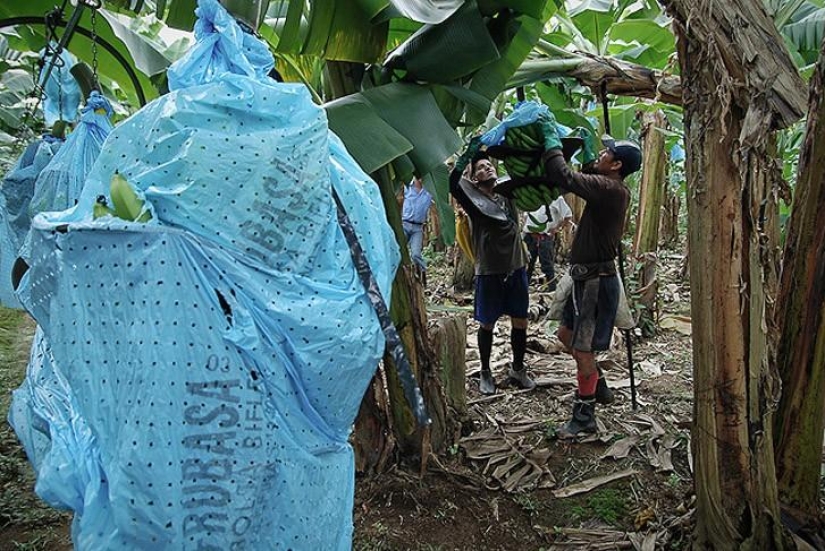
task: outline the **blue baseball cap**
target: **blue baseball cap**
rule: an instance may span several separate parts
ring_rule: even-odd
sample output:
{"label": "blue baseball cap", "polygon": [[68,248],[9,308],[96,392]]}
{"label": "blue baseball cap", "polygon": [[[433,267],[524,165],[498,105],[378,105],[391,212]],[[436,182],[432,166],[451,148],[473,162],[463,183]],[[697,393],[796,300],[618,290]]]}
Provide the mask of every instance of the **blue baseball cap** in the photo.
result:
{"label": "blue baseball cap", "polygon": [[627,140],[616,140],[608,135],[602,135],[602,144],[613,154],[614,159],[622,161],[622,167],[621,171],[623,177],[640,170],[642,163],[642,155],[640,147],[634,142]]}

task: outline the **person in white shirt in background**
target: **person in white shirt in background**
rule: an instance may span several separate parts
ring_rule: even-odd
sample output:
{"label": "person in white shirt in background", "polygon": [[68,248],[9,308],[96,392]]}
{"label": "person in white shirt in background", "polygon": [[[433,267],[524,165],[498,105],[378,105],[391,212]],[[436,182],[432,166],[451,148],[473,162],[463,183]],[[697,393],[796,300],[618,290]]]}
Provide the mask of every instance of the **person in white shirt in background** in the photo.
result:
{"label": "person in white shirt in background", "polygon": [[572,211],[561,195],[555,201],[527,214],[523,228],[523,238],[528,250],[530,258],[527,269],[528,283],[532,281],[532,277],[537,260],[545,277],[547,290],[554,291],[556,287],[556,283],[554,263],[555,253],[555,234],[566,225],[572,222]]}

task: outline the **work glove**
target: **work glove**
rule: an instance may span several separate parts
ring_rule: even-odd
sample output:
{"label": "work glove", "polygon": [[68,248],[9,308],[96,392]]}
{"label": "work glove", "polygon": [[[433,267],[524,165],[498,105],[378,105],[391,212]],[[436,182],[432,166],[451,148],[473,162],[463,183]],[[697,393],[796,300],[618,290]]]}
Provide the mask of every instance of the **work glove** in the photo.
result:
{"label": "work glove", "polygon": [[456,171],[463,172],[466,167],[479,152],[482,145],[481,138],[480,136],[475,136],[470,141],[466,149],[456,162],[455,167]]}
{"label": "work glove", "polygon": [[584,127],[578,127],[574,132],[583,140],[582,153],[582,165],[586,165],[591,163],[596,160],[597,156],[595,142],[595,137],[591,130]]}
{"label": "work glove", "polygon": [[553,149],[557,149],[561,150],[562,144],[558,132],[556,119],[552,112],[542,113],[538,118],[537,123],[539,126],[544,142],[544,150],[548,151]]}

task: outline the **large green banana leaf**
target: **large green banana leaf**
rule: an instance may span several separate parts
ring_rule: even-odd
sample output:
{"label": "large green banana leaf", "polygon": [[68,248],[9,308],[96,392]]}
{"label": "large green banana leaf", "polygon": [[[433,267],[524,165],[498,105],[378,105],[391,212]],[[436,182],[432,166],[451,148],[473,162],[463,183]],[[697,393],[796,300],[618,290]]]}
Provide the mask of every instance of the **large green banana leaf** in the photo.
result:
{"label": "large green banana leaf", "polygon": [[129,17],[101,9],[100,15],[105,18],[114,33],[126,46],[128,50],[132,55],[136,68],[146,75],[151,76],[164,72],[170,64],[182,55],[191,44],[191,40],[183,39],[175,43],[171,49],[151,37],[140,33],[141,18]]}
{"label": "large green banana leaf", "polygon": [[791,41],[803,56],[807,62],[811,63],[815,61],[817,57],[819,48],[822,43],[825,32],[825,8],[819,8],[817,9],[811,9],[802,17],[783,26],[780,30],[785,36],[789,37]]}
{"label": "large green banana leaf", "polygon": [[320,56],[331,60],[369,62],[378,61],[385,52],[388,28],[386,21],[375,25],[358,0],[314,0],[310,3],[300,0],[290,0],[271,3],[263,26],[259,31],[279,52]]}
{"label": "large green banana leaf", "polygon": [[[624,59],[649,68],[662,69],[667,65],[670,55],[675,52],[675,38],[671,31],[652,20],[636,19],[629,19],[612,25],[608,31],[609,44],[606,49],[610,55],[619,59]],[[629,45],[636,45],[637,49],[629,47]]]}
{"label": "large green banana leaf", "polygon": [[[391,54],[384,63],[386,67],[406,71],[408,78],[434,83],[450,83],[462,77],[469,75],[500,57],[498,49],[474,1],[468,1],[464,7],[447,20],[441,24],[424,26]],[[449,62],[444,62],[448,52]]]}
{"label": "large green banana leaf", "polygon": [[[616,21],[616,14],[613,8],[613,0],[586,0],[575,8],[569,11],[570,21],[574,27],[570,30],[579,34],[583,40],[578,46],[588,52],[595,55],[604,55],[606,51],[608,30]],[[588,47],[584,48],[586,43]]]}
{"label": "large green banana leaf", "polygon": [[512,40],[501,50],[501,56],[498,60],[483,67],[473,75],[469,89],[488,100],[487,109],[479,109],[469,104],[466,117],[469,124],[481,124],[486,118],[490,102],[504,90],[507,83],[532,50],[541,35],[543,28],[543,21],[524,15],[512,19],[508,25],[512,33]]}
{"label": "large green banana leaf", "polygon": [[546,81],[539,84],[535,88],[541,102],[549,107],[553,112],[557,121],[561,124],[570,128],[583,127],[587,128],[595,132],[598,125],[594,125],[591,119],[585,116],[578,105],[574,103],[572,94],[564,79],[552,79],[559,81],[555,83],[550,83]]}
{"label": "large green banana leaf", "polygon": [[457,133],[447,122],[429,89],[423,86],[401,83],[393,83],[388,85],[374,88],[363,92],[364,97],[370,101],[382,118],[415,146],[413,150],[408,153],[419,174],[426,174],[431,172],[459,149],[462,143]]}
{"label": "large green banana leaf", "polygon": [[[133,76],[124,65],[101,47],[97,47],[98,69],[101,76],[120,85],[129,102],[135,106],[139,105],[137,89],[131,83],[134,75],[147,101],[157,96],[157,91],[147,75],[137,70]],[[137,67],[136,56],[146,55],[146,62],[157,53],[154,46],[147,43],[135,44],[136,52],[134,56],[130,50],[116,35],[105,17],[99,14],[96,18],[95,31],[100,38],[108,43],[122,56],[129,68]],[[34,16],[41,17],[54,8],[54,2],[50,0],[3,0],[0,4],[0,20],[10,18],[25,16]],[[93,50],[91,39],[78,33],[72,37],[68,50],[81,60],[92,66]],[[45,45],[45,27],[41,25],[30,25],[32,33],[20,33],[25,37],[26,47],[16,48],[38,51]],[[80,19],[80,26],[88,31],[92,31],[91,10],[85,9]],[[64,18],[68,20],[74,8],[69,4]]]}
{"label": "large green banana leaf", "polygon": [[424,186],[431,194],[435,199],[436,208],[438,213],[440,223],[441,237],[445,244],[452,244],[455,240],[455,224],[454,211],[450,203],[449,184],[449,171],[447,166],[443,163],[435,167],[433,171],[425,175],[422,179]]}
{"label": "large green banana leaf", "polygon": [[19,128],[22,124],[25,112],[25,107],[24,100],[31,91],[32,85],[32,77],[28,72],[21,69],[11,69],[0,74],[0,121],[6,128],[13,129]]}
{"label": "large green banana leaf", "polygon": [[362,94],[354,94],[325,104],[324,107],[327,113],[330,129],[340,137],[349,152],[365,172],[372,173],[413,149],[412,143],[379,116],[374,107]]}
{"label": "large green banana leaf", "polygon": [[[281,53],[316,55],[325,59],[371,63],[380,60],[385,53],[388,31],[387,22],[393,17],[402,17],[423,23],[439,23],[451,15],[463,4],[463,0],[351,0],[276,0],[270,3],[266,19],[259,32]],[[166,21],[170,26],[187,30],[192,28],[196,0],[167,0],[168,10]]]}

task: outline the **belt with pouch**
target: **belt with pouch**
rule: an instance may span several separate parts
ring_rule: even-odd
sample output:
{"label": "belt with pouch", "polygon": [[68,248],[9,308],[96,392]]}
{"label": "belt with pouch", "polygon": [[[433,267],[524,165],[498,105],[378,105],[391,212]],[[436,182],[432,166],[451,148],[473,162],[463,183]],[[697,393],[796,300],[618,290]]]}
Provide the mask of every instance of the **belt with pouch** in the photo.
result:
{"label": "belt with pouch", "polygon": [[582,264],[572,264],[570,270],[570,274],[573,280],[578,281],[584,281],[604,276],[612,276],[616,275],[616,269],[614,260]]}

